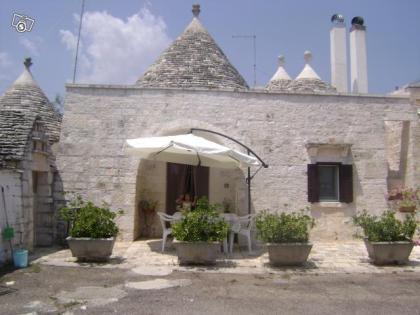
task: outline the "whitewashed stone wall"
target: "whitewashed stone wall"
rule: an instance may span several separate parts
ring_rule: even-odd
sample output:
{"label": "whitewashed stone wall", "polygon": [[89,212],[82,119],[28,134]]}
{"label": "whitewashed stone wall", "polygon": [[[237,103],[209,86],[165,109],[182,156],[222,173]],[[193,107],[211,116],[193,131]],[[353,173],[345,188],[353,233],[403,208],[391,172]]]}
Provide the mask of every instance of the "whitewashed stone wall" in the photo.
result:
{"label": "whitewashed stone wall", "polygon": [[[147,89],[135,87],[68,85],[60,146],[57,163],[65,191],[77,191],[96,202],[107,201],[115,208],[123,208],[126,213],[119,221],[123,239],[130,240],[135,237],[134,230],[139,187],[136,187],[140,162],[138,158],[124,154],[125,139],[131,138],[181,133],[192,127],[205,128],[225,133],[247,144],[271,166],[262,170],[254,179],[252,189],[253,212],[267,208],[273,210],[296,210],[308,207],[319,223],[313,233],[315,239],[350,239],[354,229],[348,222],[355,211],[365,209],[376,213],[386,209],[385,195],[387,191],[387,164],[384,120],[418,121],[413,106],[404,99],[368,96],[308,95],[279,94],[262,92],[242,92],[164,89]],[[307,181],[306,168],[310,160],[306,147],[306,143],[347,143],[352,145],[350,154],[354,165],[354,202],[350,204],[323,205],[307,203]],[[234,192],[241,205],[246,205],[246,188],[242,186]],[[223,187],[211,180],[210,198],[217,191],[222,191]],[[219,142],[230,145],[224,139],[218,138]],[[225,180],[220,176],[220,184],[224,185]]]}
{"label": "whitewashed stone wall", "polygon": [[[12,243],[14,248],[24,248],[32,250],[34,245],[50,246],[56,238],[56,219],[54,201],[52,193],[54,168],[55,158],[51,151],[51,147],[47,146],[46,152],[38,153],[32,151],[32,132],[28,137],[28,141],[23,160],[18,162],[15,169],[0,169],[0,186],[4,186],[8,222],[10,226],[14,228],[15,234]],[[5,259],[11,259],[9,242],[4,242],[0,236],[0,260]],[[36,199],[33,191],[33,171],[41,172],[41,178]],[[0,230],[7,226],[6,217],[2,198],[0,195]],[[39,227],[35,226],[37,221]],[[35,136],[39,137],[39,133]]]}
{"label": "whitewashed stone wall", "polygon": [[[7,212],[7,222],[2,196],[0,196],[0,227],[1,233],[8,224],[15,229],[16,236],[13,240],[13,246],[18,246],[20,243],[24,229],[25,222],[22,211],[22,197],[21,174],[12,170],[0,170],[0,186],[4,186],[6,208]],[[0,264],[11,257],[9,256],[11,255],[9,242],[3,240],[3,239],[0,235]]]}

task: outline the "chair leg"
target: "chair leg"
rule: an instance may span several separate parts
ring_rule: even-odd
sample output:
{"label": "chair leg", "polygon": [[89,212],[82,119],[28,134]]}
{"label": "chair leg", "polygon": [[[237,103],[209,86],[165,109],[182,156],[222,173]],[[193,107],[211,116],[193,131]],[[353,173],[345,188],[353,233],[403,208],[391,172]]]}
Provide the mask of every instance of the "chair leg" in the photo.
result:
{"label": "chair leg", "polygon": [[248,249],[249,253],[252,253],[251,238],[250,231],[247,232],[248,245]]}
{"label": "chair leg", "polygon": [[225,254],[229,252],[228,245],[227,236],[223,241],[223,251]]}
{"label": "chair leg", "polygon": [[162,252],[164,252],[166,242],[167,236],[167,234],[165,233],[163,234],[162,243]]}
{"label": "chair leg", "polygon": [[233,246],[234,236],[234,232],[231,232],[229,238],[229,249],[230,253],[233,253]]}

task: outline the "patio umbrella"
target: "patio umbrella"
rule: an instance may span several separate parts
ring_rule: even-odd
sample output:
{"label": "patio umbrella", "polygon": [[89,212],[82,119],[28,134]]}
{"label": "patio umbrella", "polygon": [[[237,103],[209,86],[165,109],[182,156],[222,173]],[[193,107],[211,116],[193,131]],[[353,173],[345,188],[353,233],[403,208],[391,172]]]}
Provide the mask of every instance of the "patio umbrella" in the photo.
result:
{"label": "patio umbrella", "polygon": [[225,168],[235,168],[239,166],[247,167],[260,165],[258,159],[254,157],[229,148],[203,138],[190,134],[185,134],[181,135],[160,137],[154,137],[131,139],[125,140],[128,145],[126,152],[138,156],[145,159],[192,165]]}

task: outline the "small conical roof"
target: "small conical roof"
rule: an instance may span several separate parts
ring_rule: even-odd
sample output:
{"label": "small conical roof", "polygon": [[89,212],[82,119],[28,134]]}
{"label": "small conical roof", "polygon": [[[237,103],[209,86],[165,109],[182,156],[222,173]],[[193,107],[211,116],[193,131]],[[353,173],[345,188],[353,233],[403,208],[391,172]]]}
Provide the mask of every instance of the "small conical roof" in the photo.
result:
{"label": "small conical roof", "polygon": [[304,55],[305,65],[301,72],[296,78],[289,86],[289,91],[293,92],[304,93],[336,93],[336,88],[327,83],[322,80],[311,66],[310,63],[312,59],[312,53],[309,51],[305,51]]}
{"label": "small conical roof", "polygon": [[303,69],[300,74],[296,77],[296,80],[303,79],[311,79],[322,80],[311,66],[310,63],[312,59],[312,53],[309,51],[305,51],[304,55],[305,65]]}
{"label": "small conical roof", "polygon": [[193,10],[194,17],[191,22],[184,31],[162,54],[159,58],[145,73],[136,83],[143,87],[156,87],[163,88],[167,87],[186,88],[193,88],[197,87],[223,89],[248,89],[248,85],[243,78],[230,62],[226,56],[208,32],[199,21],[198,17],[200,10],[198,5],[194,5]]}
{"label": "small conical roof", "polygon": [[278,68],[276,72],[273,76],[268,83],[266,88],[269,90],[278,91],[287,91],[287,89],[289,85],[292,80],[288,73],[287,72],[284,67],[285,61],[285,60],[284,56],[280,55],[278,58]]}
{"label": "small conical roof", "polygon": [[33,116],[39,116],[44,122],[48,132],[49,138],[51,142],[56,142],[59,140],[60,128],[60,117],[39,86],[34,79],[29,69],[32,63],[30,58],[26,58],[24,63],[25,67],[22,73],[12,85],[0,98],[0,110],[17,110],[27,114],[28,115],[28,119],[33,120]]}

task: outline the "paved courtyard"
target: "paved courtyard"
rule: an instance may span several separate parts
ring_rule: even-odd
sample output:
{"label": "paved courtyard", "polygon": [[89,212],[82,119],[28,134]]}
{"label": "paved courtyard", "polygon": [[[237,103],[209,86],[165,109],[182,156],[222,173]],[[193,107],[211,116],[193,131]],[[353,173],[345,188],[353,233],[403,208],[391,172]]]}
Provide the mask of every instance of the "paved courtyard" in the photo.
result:
{"label": "paved courtyard", "polygon": [[418,295],[420,280],[420,248],[416,247],[407,266],[376,267],[369,263],[362,241],[323,243],[316,243],[307,264],[301,267],[273,268],[268,265],[267,253],[262,249],[250,254],[235,247],[234,255],[222,258],[214,267],[192,267],[178,266],[176,254],[171,245],[163,255],[160,251],[161,240],[144,240],[127,243],[116,243],[113,257],[107,264],[77,263],[67,249],[53,248],[37,250],[31,258],[31,265],[27,268],[15,270],[0,269],[0,314],[7,314],[195,314],[382,314],[417,314],[420,306]]}
{"label": "paved courtyard", "polygon": [[375,273],[420,272],[420,247],[414,247],[409,264],[405,266],[375,266],[370,264],[363,241],[339,242],[315,242],[308,261],[304,266],[277,268],[271,267],[268,263],[268,255],[263,248],[256,250],[250,255],[246,250],[236,247],[233,254],[221,257],[215,266],[209,267],[178,266],[176,253],[170,243],[167,250],[162,254],[160,250],[161,240],[143,240],[132,242],[119,242],[115,244],[114,255],[109,263],[103,264],[79,263],[71,256],[69,249],[51,249],[39,250],[33,258],[33,262],[45,265],[75,267],[86,267],[95,266],[99,268],[111,268],[130,269],[141,274],[168,274],[174,271],[201,271],[217,273],[248,274],[261,274],[270,273],[274,274],[293,273],[323,274],[332,273]]}

